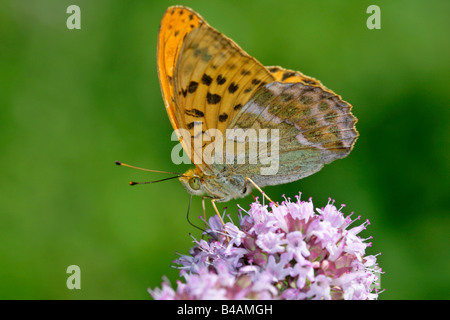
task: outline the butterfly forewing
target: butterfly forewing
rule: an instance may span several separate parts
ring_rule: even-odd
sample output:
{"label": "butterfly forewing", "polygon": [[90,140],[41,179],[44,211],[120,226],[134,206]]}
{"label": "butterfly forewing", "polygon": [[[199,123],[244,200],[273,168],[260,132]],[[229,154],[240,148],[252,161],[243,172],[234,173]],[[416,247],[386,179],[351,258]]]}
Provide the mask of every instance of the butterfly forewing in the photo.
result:
{"label": "butterfly forewing", "polygon": [[174,85],[176,97],[177,111],[181,120],[180,125],[190,131],[193,138],[192,145],[195,145],[195,139],[203,139],[201,145],[202,149],[192,151],[200,155],[203,149],[209,144],[208,138],[198,132],[205,132],[209,129],[218,129],[222,134],[232,119],[261,86],[273,81],[273,78],[266,68],[253,58],[248,55],[232,41],[216,30],[206,25],[202,25],[192,31],[185,37],[176,66],[174,77]]}

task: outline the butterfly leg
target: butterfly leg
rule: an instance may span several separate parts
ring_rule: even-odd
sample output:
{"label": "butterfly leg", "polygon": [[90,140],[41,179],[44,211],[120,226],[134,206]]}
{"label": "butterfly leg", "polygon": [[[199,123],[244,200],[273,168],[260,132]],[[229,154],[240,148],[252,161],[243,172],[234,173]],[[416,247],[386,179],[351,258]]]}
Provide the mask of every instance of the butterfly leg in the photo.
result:
{"label": "butterfly leg", "polygon": [[214,209],[221,222],[223,226],[225,226],[224,222],[219,212],[215,203],[216,199],[212,199],[211,202]]}
{"label": "butterfly leg", "polygon": [[259,191],[260,191],[263,196],[270,202],[275,204],[275,206],[279,206],[269,197],[268,197],[256,183],[248,177],[246,177],[246,181],[247,180]]}

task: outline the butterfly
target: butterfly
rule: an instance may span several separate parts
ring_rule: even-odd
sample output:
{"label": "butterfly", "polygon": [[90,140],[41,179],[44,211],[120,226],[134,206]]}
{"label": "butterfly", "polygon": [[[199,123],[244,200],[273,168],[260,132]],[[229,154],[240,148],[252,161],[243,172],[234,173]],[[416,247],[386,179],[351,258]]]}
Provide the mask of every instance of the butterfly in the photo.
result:
{"label": "butterfly", "polygon": [[[192,160],[207,149],[212,150],[219,148],[227,140],[204,136],[212,128],[225,135],[227,130],[246,129],[276,129],[278,133],[278,150],[279,167],[275,175],[261,175],[261,169],[270,152],[262,153],[260,163],[236,163],[224,158],[217,162],[193,161],[196,165],[178,178],[189,193],[210,198],[216,211],[215,202],[224,202],[248,195],[253,187],[260,187],[283,184],[301,179],[318,171],[326,164],[346,156],[350,153],[358,136],[355,126],[357,120],[351,113],[352,106],[317,80],[302,73],[277,66],[266,67],[249,55],[233,41],[209,25],[198,13],[184,6],[172,6],[167,9],[162,18],[158,35],[157,50],[158,74],[163,98],[170,122],[175,130],[183,129],[190,135],[176,134],[184,150]],[[237,150],[238,144],[246,143],[237,138],[232,141],[235,145],[231,150]],[[238,150],[249,151],[247,147]]]}

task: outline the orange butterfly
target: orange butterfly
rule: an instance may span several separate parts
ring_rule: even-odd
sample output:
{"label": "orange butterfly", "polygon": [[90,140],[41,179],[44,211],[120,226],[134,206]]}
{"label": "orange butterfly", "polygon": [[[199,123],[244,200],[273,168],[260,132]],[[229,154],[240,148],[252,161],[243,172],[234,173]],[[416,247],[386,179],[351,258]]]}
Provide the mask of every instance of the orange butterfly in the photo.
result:
{"label": "orange butterfly", "polygon": [[[164,13],[159,30],[157,52],[158,73],[164,101],[171,124],[175,130],[182,129],[189,132],[188,136],[177,133],[183,148],[192,160],[208,148],[214,150],[225,141],[212,138],[205,140],[205,133],[212,128],[226,135],[226,129],[277,129],[279,133],[279,169],[275,175],[263,175],[259,172],[263,164],[237,164],[226,160],[209,163],[193,161],[196,166],[178,178],[189,193],[210,198],[217,213],[215,203],[246,196],[253,187],[283,184],[301,179],[318,171],[326,164],[349,155],[358,136],[355,126],[357,120],[350,111],[352,106],[324,86],[320,82],[297,71],[288,70],[277,66],[265,67],[244,51],[234,42],[212,27],[198,14],[191,9],[181,6],[172,6]],[[202,139],[199,147],[195,148],[196,139]]]}

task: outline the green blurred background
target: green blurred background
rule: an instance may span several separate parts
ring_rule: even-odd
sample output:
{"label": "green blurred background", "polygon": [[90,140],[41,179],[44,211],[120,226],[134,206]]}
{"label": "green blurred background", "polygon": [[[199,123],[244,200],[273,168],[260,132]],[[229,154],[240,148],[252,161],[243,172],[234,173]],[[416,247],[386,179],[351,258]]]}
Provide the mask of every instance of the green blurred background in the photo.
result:
{"label": "green blurred background", "polygon": [[[167,177],[114,166],[115,159],[151,169],[185,171],[189,166],[171,164],[170,154],[175,143],[170,140],[172,130],[163,105],[156,69],[156,41],[160,18],[167,7],[174,4],[184,4],[199,12],[210,24],[231,38],[265,65],[280,65],[317,78],[353,105],[360,137],[348,158],[334,162],[315,175],[294,183],[265,189],[273,199],[281,200],[282,193],[292,197],[300,190],[306,198],[312,197],[317,207],[324,206],[329,196],[346,205],[345,213],[353,211],[372,221],[363,237],[373,236],[371,253],[383,252],[378,260],[385,273],[381,279],[382,299],[448,299],[450,286],[449,239],[449,87],[450,61],[448,1],[332,1],[287,1],[253,0],[214,1],[6,0],[0,5],[0,215],[0,299],[150,299],[146,288],[160,286],[163,274],[175,283],[178,272],[170,266],[176,252],[187,253],[192,244],[189,232],[198,238],[200,233],[188,225],[185,218],[189,196],[176,180],[156,185],[129,187],[128,180],[147,181]],[[381,7],[381,30],[368,30],[366,7],[375,3]],[[81,7],[81,30],[68,30],[66,9],[71,3]],[[73,264],[81,267],[81,290],[68,290],[66,268]],[[201,214],[200,198],[196,198],[191,209],[193,218]],[[235,218],[236,201],[228,203],[228,211]],[[252,199],[243,199],[238,202],[245,207]]]}

